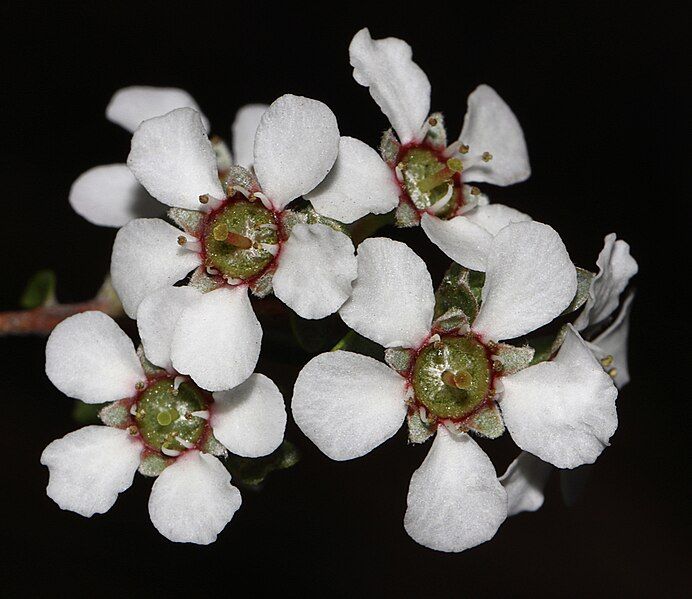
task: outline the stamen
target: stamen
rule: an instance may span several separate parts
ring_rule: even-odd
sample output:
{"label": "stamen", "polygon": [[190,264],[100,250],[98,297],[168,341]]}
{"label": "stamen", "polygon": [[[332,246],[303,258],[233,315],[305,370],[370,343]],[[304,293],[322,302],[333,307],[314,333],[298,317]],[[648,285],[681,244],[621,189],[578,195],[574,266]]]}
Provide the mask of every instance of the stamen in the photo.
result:
{"label": "stamen", "polygon": [[254,192],[251,197],[257,198],[261,201],[265,208],[269,210],[273,210],[273,207],[270,201],[265,194],[264,194],[260,192]]}
{"label": "stamen", "polygon": [[613,356],[612,355],[608,355],[603,358],[600,361],[602,365],[602,366],[606,368],[611,366],[614,360]]}
{"label": "stamen", "polygon": [[203,206],[209,210],[213,210],[217,208],[222,204],[222,200],[217,199],[208,194],[204,194],[199,196],[199,201]]}
{"label": "stamen", "polygon": [[270,223],[265,223],[260,225],[256,228],[265,229],[269,229],[274,231],[278,230],[278,226],[276,224]]}
{"label": "stamen", "polygon": [[449,158],[446,163],[447,167],[451,170],[460,174],[463,170],[463,164],[461,160],[457,158]]}
{"label": "stamen", "polygon": [[204,205],[208,204],[210,197],[208,194],[204,194],[199,196],[199,202]]}
{"label": "stamen", "polygon": [[436,214],[443,209],[448,202],[452,197],[454,193],[454,187],[450,182],[447,191],[443,197],[428,208],[429,213]]}
{"label": "stamen", "polygon": [[207,274],[214,276],[220,274],[220,271],[212,267],[208,266],[207,265],[206,270]]}
{"label": "stamen", "polygon": [[469,146],[464,144],[460,144],[458,151],[459,153],[464,155],[468,153],[470,148],[469,147]]}
{"label": "stamen", "polygon": [[437,126],[438,122],[438,120],[434,117],[430,117],[428,120],[429,125],[433,127]]}
{"label": "stamen", "polygon": [[130,408],[129,413],[134,416],[136,415],[137,411],[137,404],[135,403],[133,403]]}
{"label": "stamen", "polygon": [[234,286],[238,285],[244,282],[243,279],[230,277],[226,276],[224,279],[229,285]]}
{"label": "stamen", "polygon": [[395,168],[395,172],[397,180],[401,183],[405,182],[404,181],[404,180],[401,163],[399,163]]}
{"label": "stamen", "polygon": [[176,394],[181,384],[186,381],[186,377],[181,375],[174,377],[173,388]]}
{"label": "stamen", "polygon": [[242,194],[245,198],[250,198],[250,191],[245,188],[239,185],[235,185],[231,187],[231,189]]}
{"label": "stamen", "polygon": [[486,151],[481,155],[481,159],[485,162],[487,163],[491,161],[493,157],[493,155]]}
{"label": "stamen", "polygon": [[609,370],[608,371],[608,375],[613,379],[617,377],[618,372],[616,368],[614,367]]}
{"label": "stamen", "polygon": [[180,235],[177,239],[178,245],[187,250],[194,252],[200,252],[202,249],[201,243],[192,237],[188,237],[184,235]]}
{"label": "stamen", "polygon": [[131,425],[127,427],[127,431],[131,436],[135,436],[138,434],[138,430],[136,426],[132,425]]}
{"label": "stamen", "polygon": [[146,386],[146,383],[143,381],[139,381],[135,384],[135,388],[139,391],[143,390]]}
{"label": "stamen", "polygon": [[210,416],[210,414],[208,410],[203,410],[201,411],[196,411],[191,413],[193,417],[194,416],[205,420],[209,420]]}
{"label": "stamen", "polygon": [[176,457],[182,454],[181,453],[181,452],[177,450],[169,448],[171,447],[166,444],[163,444],[161,448],[162,453],[167,456],[172,457]]}
{"label": "stamen", "polygon": [[475,196],[480,194],[481,193],[479,188],[475,186],[472,186],[470,190],[470,194]]}
{"label": "stamen", "polygon": [[279,249],[279,245],[277,244],[273,244],[261,243],[260,246],[264,251],[266,251],[275,257],[278,253]]}
{"label": "stamen", "polygon": [[196,446],[195,445],[186,440],[179,436],[174,437],[178,443],[187,449],[191,449]]}

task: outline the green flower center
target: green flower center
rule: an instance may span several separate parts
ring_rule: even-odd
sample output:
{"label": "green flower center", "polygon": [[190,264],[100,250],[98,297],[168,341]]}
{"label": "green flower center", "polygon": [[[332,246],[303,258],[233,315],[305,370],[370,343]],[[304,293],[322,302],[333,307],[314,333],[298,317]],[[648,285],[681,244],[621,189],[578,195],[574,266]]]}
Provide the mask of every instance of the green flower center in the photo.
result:
{"label": "green flower center", "polygon": [[453,158],[446,160],[439,154],[430,149],[423,147],[413,147],[406,150],[398,164],[403,178],[403,184],[414,206],[419,210],[425,210],[438,203],[436,214],[441,217],[450,216],[461,201],[461,178],[462,164],[459,159]]}
{"label": "green flower center", "polygon": [[444,337],[439,341],[429,344],[419,354],[412,370],[412,383],[416,399],[426,407],[430,413],[440,418],[451,419],[462,419],[468,416],[485,401],[488,395],[492,379],[492,366],[484,345],[471,336],[460,336],[456,337]]}
{"label": "green flower center", "polygon": [[141,394],[136,404],[135,423],[144,442],[153,449],[158,450],[182,451],[188,447],[196,445],[201,439],[207,425],[206,419],[193,413],[207,410],[208,403],[204,393],[193,382],[183,382],[176,390],[172,379],[166,378],[150,384]]}
{"label": "green flower center", "polygon": [[278,249],[279,240],[277,219],[273,213],[262,205],[260,201],[250,201],[242,199],[231,201],[209,215],[205,224],[205,232],[203,238],[205,262],[206,266],[219,272],[224,278],[246,280],[260,274],[272,261]]}

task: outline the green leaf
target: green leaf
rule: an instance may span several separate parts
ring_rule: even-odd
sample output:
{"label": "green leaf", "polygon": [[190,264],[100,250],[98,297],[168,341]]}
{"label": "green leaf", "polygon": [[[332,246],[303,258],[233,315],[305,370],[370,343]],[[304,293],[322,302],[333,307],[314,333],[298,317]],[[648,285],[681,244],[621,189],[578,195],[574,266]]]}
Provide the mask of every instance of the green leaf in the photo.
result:
{"label": "green leaf", "polygon": [[336,351],[340,350],[349,351],[369,356],[381,361],[384,361],[384,349],[383,347],[351,330],[337,343],[332,347],[331,351]]}
{"label": "green leaf", "polygon": [[225,463],[232,476],[233,483],[256,488],[260,486],[271,472],[292,467],[299,461],[300,457],[297,448],[290,442],[285,440],[277,450],[267,456],[259,458],[245,458],[230,454]]}
{"label": "green leaf", "polygon": [[579,267],[576,267],[577,275],[577,290],[573,299],[569,306],[563,311],[563,314],[568,314],[578,309],[587,301],[592,281],[596,275],[589,271]]}
{"label": "green leaf", "polygon": [[99,413],[101,409],[108,405],[107,403],[93,404],[88,404],[76,399],[72,412],[72,418],[77,422],[84,425],[93,424],[100,424]]}
{"label": "green leaf", "polygon": [[469,270],[453,262],[443,278],[435,294],[436,301],[435,310],[435,319],[453,309],[460,309],[467,316],[470,323],[476,318],[479,308],[481,292],[485,277],[484,273]]}
{"label": "green leaf", "polygon": [[25,309],[32,309],[55,303],[55,296],[56,276],[53,270],[41,270],[34,274],[29,281],[20,299],[20,306]]}

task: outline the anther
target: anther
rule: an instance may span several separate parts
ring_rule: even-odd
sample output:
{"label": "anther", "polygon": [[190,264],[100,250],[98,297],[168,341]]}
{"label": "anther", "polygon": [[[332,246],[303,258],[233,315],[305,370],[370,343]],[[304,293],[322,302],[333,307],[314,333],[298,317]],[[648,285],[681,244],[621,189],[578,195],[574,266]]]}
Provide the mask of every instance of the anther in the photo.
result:
{"label": "anther", "polygon": [[480,194],[481,193],[479,188],[475,186],[472,186],[470,190],[470,194],[476,196]]}
{"label": "anther", "polygon": [[469,146],[464,144],[461,144],[458,149],[459,153],[463,154],[467,154],[469,151]]}
{"label": "anther", "polygon": [[135,385],[135,388],[139,391],[143,390],[146,386],[146,383],[142,381],[138,381]]}
{"label": "anther", "polygon": [[463,170],[463,164],[461,160],[457,158],[449,158],[446,163],[447,167],[454,172],[461,173]]}
{"label": "anther", "polygon": [[481,159],[486,163],[491,161],[493,157],[493,155],[486,151],[481,155]]}
{"label": "anther", "polygon": [[204,194],[199,196],[199,202],[204,205],[208,204],[210,197],[208,194]]}
{"label": "anther", "polygon": [[613,364],[613,360],[614,360],[612,355],[608,355],[603,358],[600,361],[604,368],[605,367],[609,367]]}
{"label": "anther", "polygon": [[212,233],[215,240],[220,242],[225,241],[228,236],[229,231],[227,225],[224,223],[220,223],[214,227]]}
{"label": "anther", "polygon": [[138,430],[136,426],[132,425],[131,425],[127,427],[127,431],[131,436],[135,436],[138,434]]}
{"label": "anther", "polygon": [[430,117],[428,120],[429,125],[433,127],[437,126],[438,122],[438,120],[434,117]]}
{"label": "anther", "polygon": [[608,371],[608,375],[613,379],[617,377],[618,372],[616,368],[614,367],[609,370]]}

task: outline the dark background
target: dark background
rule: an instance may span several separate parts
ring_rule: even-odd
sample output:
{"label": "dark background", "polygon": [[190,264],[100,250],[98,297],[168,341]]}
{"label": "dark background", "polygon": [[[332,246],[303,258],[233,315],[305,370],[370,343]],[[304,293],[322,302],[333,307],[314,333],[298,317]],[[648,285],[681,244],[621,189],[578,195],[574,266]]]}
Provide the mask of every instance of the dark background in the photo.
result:
{"label": "dark background", "polygon": [[[115,9],[105,4],[57,3],[51,8],[19,3],[2,5],[2,258],[0,309],[14,309],[28,276],[43,267],[56,270],[61,302],[91,298],[107,270],[114,230],[92,226],[72,212],[66,200],[72,180],[92,165],[125,161],[129,134],[104,119],[105,106],[114,90],[130,84],[175,85],[191,91],[219,134],[227,134],[236,110],[246,102],[269,102],[287,91],[324,100],[336,113],[342,133],[376,145],[386,122],[367,92],[352,80],[347,51],[351,35],[367,24],[376,38],[392,35],[406,39],[433,86],[432,109],[444,111],[452,140],[458,134],[468,95],[478,83],[492,84],[516,112],[526,133],[533,170],[530,181],[507,189],[484,188],[491,196],[557,228],[576,263],[592,270],[604,236],[613,230],[630,243],[640,266],[632,321],[631,382],[618,397],[620,427],[594,469],[581,502],[569,509],[562,504],[557,475],[550,480],[544,509],[509,519],[490,542],[461,554],[440,554],[414,544],[402,526],[408,480],[429,447],[406,447],[404,431],[365,458],[345,463],[330,462],[290,424],[286,434],[302,450],[302,461],[290,471],[274,473],[261,493],[243,492],[243,506],[215,544],[207,547],[173,544],[162,538],[149,522],[146,506],[151,481],[139,476],[108,514],[87,519],[61,510],[44,495],[48,472],[39,463],[40,452],[50,441],[78,427],[70,418],[71,405],[43,375],[44,338],[0,338],[3,476],[1,482],[2,588],[12,595],[174,596],[259,591],[316,592],[321,596],[557,595],[562,596],[680,595],[689,584],[689,498],[685,410],[689,359],[681,315],[687,262],[675,243],[690,223],[679,182],[690,172],[674,142],[686,132],[680,83],[690,68],[675,70],[672,61],[681,54],[682,30],[673,5],[651,3],[646,14],[634,12],[634,3],[492,5],[488,2],[422,3],[415,6],[338,3],[309,6],[227,2],[217,6],[170,3]],[[258,369],[276,379],[288,398],[302,355],[283,358],[265,348]],[[501,474],[515,453],[507,434],[500,442],[486,444]],[[392,233],[440,262],[419,230]]]}

